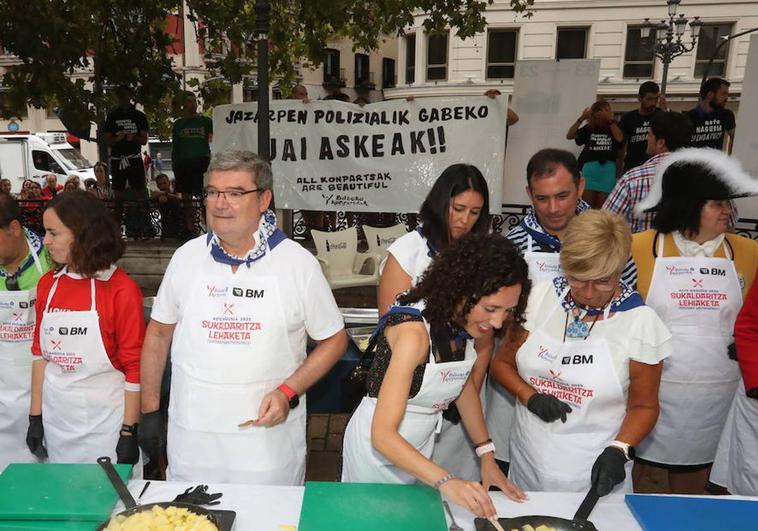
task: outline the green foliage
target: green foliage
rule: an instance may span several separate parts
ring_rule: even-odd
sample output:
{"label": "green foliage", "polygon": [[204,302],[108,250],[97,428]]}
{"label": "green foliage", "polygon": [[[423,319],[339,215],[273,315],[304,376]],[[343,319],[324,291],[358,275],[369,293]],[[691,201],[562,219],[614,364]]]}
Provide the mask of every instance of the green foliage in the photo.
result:
{"label": "green foliage", "polygon": [[[0,46],[21,59],[21,64],[12,67],[3,77],[4,93],[0,99],[0,114],[5,117],[22,115],[26,104],[41,108],[59,106],[70,121],[82,127],[91,121],[100,122],[115,104],[114,87],[129,84],[135,89],[135,98],[146,109],[153,133],[170,134],[170,121],[177,113],[175,103],[181,91],[181,79],[165,50],[173,39],[165,32],[167,15],[180,13],[180,0],[1,0],[0,5]],[[298,65],[315,66],[320,65],[328,39],[345,38],[353,40],[355,49],[374,50],[383,38],[393,38],[415,22],[416,15],[424,17],[424,27],[429,30],[454,28],[458,36],[466,38],[484,30],[486,22],[482,13],[494,0],[271,0],[269,40],[271,81],[281,81],[285,88],[295,80]],[[194,23],[199,38],[205,39],[208,50],[223,49],[222,53],[205,55],[209,78],[222,78],[235,84],[256,72],[256,0],[187,0],[188,11],[184,14]],[[202,86],[202,95],[207,102],[223,101],[228,85],[211,82]],[[512,11],[526,14],[535,0],[509,0]]]}

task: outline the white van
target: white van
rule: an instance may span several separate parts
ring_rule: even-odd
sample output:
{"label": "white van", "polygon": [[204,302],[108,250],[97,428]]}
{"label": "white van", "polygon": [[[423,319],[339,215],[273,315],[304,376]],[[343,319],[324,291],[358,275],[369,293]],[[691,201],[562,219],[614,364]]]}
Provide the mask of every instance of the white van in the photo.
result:
{"label": "white van", "polygon": [[44,186],[42,176],[53,173],[57,175],[59,184],[63,184],[70,175],[78,175],[81,182],[90,177],[94,178],[93,164],[85,158],[72,146],[66,142],[66,133],[0,133],[0,177],[10,179],[13,193],[18,193],[25,179],[35,180]]}

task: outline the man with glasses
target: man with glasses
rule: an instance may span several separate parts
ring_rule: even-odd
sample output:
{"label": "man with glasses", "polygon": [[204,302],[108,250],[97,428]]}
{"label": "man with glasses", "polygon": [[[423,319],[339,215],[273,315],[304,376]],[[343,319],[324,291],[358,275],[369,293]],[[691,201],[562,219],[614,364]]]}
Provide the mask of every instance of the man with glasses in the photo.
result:
{"label": "man with glasses", "polygon": [[28,418],[31,378],[31,348],[35,319],[34,305],[36,298],[36,286],[41,276],[52,268],[52,263],[39,237],[23,227],[21,220],[21,210],[17,202],[7,194],[0,193],[0,394],[0,472],[8,464],[16,462],[31,462],[35,460],[25,444],[25,437],[29,423]]}
{"label": "man with glasses", "polygon": [[[270,164],[247,150],[215,153],[210,162],[205,197],[210,232],[185,244],[173,255],[155,301],[142,352],[142,419],[139,438],[150,454],[162,446],[163,420],[159,408],[160,382],[170,347],[172,366],[172,381],[168,428],[168,479],[176,481],[292,485],[303,484],[306,449],[304,392],[328,372],[346,350],[347,340],[341,315],[316,259],[277,228],[275,215],[269,208],[272,198],[272,178]],[[306,336],[315,340],[318,346],[306,357]]]}
{"label": "man with glasses", "polygon": [[[521,222],[506,235],[520,250],[529,267],[529,275],[534,285],[563,275],[560,264],[561,242],[569,224],[577,215],[590,209],[589,205],[581,199],[584,188],[584,180],[576,157],[568,151],[546,148],[533,155],[527,165],[527,192],[532,202],[532,207]],[[505,470],[509,461],[509,438],[514,412],[514,397],[495,381],[490,381],[487,392],[487,425],[496,447],[496,460]],[[637,271],[631,256],[621,274],[621,280],[632,289],[636,285]]]}

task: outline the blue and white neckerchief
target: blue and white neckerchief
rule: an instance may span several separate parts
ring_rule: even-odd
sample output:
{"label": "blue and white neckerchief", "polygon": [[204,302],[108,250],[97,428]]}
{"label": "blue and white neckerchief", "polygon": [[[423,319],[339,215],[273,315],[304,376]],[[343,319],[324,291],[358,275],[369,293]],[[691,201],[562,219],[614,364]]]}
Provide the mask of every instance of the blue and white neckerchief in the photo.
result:
{"label": "blue and white neckerchief", "polygon": [[427,254],[430,258],[434,258],[438,254],[438,250],[436,248],[432,243],[426,236],[423,231],[423,227],[424,226],[420,225],[416,227],[416,231],[419,235],[425,239],[428,251],[427,250]]}
{"label": "blue and white neckerchief", "polygon": [[38,255],[42,253],[43,247],[43,240],[36,234],[25,227],[23,229],[28,243],[31,247],[29,255],[27,258],[13,274],[8,273],[4,268],[0,267],[0,277],[11,278],[18,277],[35,262],[34,256],[35,252]]}
{"label": "blue and white neckerchief", "polygon": [[221,245],[217,235],[211,232],[208,233],[207,242],[210,246],[210,253],[213,259],[219,263],[235,266],[239,266],[245,264],[249,268],[252,263],[260,259],[266,255],[267,249],[272,249],[287,237],[276,225],[276,218],[273,210],[267,210],[260,219],[258,230],[256,234],[254,247],[243,257],[238,257],[231,255],[225,251]]}
{"label": "blue and white neckerchief", "polygon": [[622,289],[620,294],[612,300],[606,310],[594,308],[587,308],[579,306],[570,295],[569,284],[565,276],[560,276],[553,279],[554,288],[564,310],[568,312],[579,313],[580,319],[587,315],[592,316],[604,313],[614,313],[626,311],[645,305],[644,301],[638,292],[621,281],[619,283]]}
{"label": "blue and white neckerchief", "polygon": [[[560,252],[561,244],[559,239],[547,233],[537,218],[533,207],[529,207],[526,215],[520,224],[530,237],[541,245],[549,248],[556,252]],[[576,215],[590,209],[590,205],[583,200],[580,199],[577,205]]]}

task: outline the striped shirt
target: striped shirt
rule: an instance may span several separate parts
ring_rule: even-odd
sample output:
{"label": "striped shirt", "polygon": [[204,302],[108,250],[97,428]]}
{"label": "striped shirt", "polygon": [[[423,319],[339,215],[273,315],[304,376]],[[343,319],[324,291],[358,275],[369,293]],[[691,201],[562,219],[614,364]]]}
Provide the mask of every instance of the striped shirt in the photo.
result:
{"label": "striped shirt", "polygon": [[[560,240],[554,236],[547,233],[535,215],[533,207],[530,207],[524,219],[509,232],[506,237],[516,245],[523,256],[529,248],[530,239],[533,252],[559,253],[561,245]],[[621,275],[621,280],[628,286],[635,288],[637,281],[637,269],[631,255]],[[591,208],[585,201],[580,200],[577,205],[576,213],[579,214]]]}
{"label": "striped shirt", "polygon": [[[653,228],[654,212],[649,212],[639,215],[635,212],[635,206],[649,194],[651,186],[660,163],[665,160],[668,153],[662,153],[654,156],[642,165],[628,171],[621,177],[603,205],[603,209],[624,216],[633,234]],[[730,226],[735,226],[738,218],[737,206],[731,201],[732,210],[730,220]]]}

